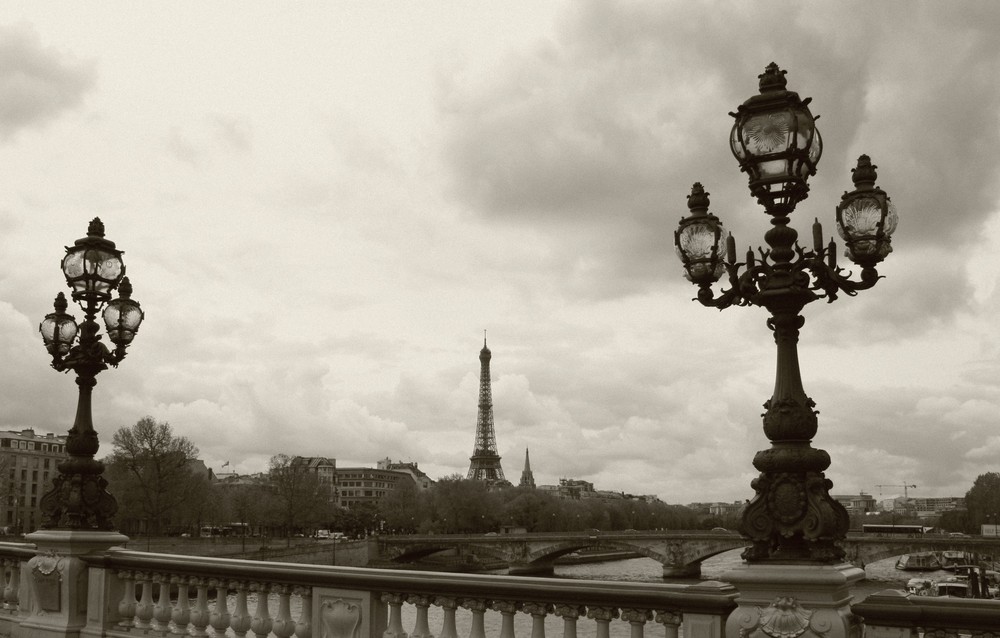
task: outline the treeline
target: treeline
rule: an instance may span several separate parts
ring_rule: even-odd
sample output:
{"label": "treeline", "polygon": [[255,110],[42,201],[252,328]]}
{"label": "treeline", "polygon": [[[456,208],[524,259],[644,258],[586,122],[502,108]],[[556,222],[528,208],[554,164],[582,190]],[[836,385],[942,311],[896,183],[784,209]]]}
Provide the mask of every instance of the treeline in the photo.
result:
{"label": "treeline", "polygon": [[539,532],[599,530],[706,529],[734,522],[698,514],[687,507],[627,499],[565,499],[531,488],[510,488],[491,492],[484,482],[465,479],[458,474],[438,480],[428,491],[420,492],[410,485],[399,487],[380,501],[378,511],[387,533],[486,533],[498,531],[504,526],[522,528],[529,532]]}
{"label": "treeline", "polygon": [[489,533],[505,527],[523,528],[529,532],[599,530],[704,529],[720,526],[732,528],[736,521],[705,516],[686,507],[628,499],[563,499],[538,490],[516,487],[491,492],[485,483],[453,475],[437,481],[429,490],[421,491],[406,481],[379,502],[339,509],[329,486],[324,486],[312,470],[282,453],[271,458],[268,472],[258,480],[236,484],[214,483],[197,470],[198,449],[184,437],[174,435],[171,426],[147,416],[131,426],[122,427],[113,435],[113,452],[104,459],[109,488],[118,501],[117,527],[126,534],[197,534],[201,527],[237,523],[254,533],[275,536],[311,535],[316,529],[328,529],[356,537],[374,533]]}

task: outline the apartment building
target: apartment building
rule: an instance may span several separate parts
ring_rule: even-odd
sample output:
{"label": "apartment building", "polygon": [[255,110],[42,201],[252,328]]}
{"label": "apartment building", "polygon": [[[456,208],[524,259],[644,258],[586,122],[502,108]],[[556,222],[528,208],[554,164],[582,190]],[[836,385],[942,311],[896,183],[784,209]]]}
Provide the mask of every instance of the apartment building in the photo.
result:
{"label": "apartment building", "polygon": [[39,506],[40,499],[52,486],[52,480],[58,473],[57,464],[67,458],[65,435],[37,434],[31,427],[16,431],[0,431],[0,526],[7,534],[23,533],[37,529],[41,521]]}
{"label": "apartment building", "polygon": [[355,468],[336,468],[336,477],[338,505],[342,507],[349,507],[365,503],[376,503],[384,496],[396,488],[401,481],[406,481],[417,485],[417,481],[411,472],[404,471],[373,468],[353,467]]}

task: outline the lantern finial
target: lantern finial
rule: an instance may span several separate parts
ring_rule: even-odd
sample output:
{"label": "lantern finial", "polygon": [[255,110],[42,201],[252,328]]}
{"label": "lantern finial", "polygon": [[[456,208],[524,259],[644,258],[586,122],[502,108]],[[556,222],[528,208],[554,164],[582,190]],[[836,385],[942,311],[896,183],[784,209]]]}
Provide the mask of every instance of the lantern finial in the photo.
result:
{"label": "lantern finial", "polygon": [[858,158],[857,167],[852,170],[852,180],[858,190],[871,190],[877,177],[876,170],[877,166],[873,165],[868,155],[863,154]]}
{"label": "lantern finial", "polygon": [[90,236],[95,236],[103,238],[105,235],[105,228],[103,223],[99,217],[95,217],[88,225],[88,230],[87,234]]}
{"label": "lantern finial", "polygon": [[786,88],[787,82],[784,76],[788,72],[779,69],[778,65],[772,61],[766,68],[764,73],[759,75],[759,89],[761,94],[768,92],[783,90]]}
{"label": "lantern finial", "polygon": [[118,287],[118,292],[120,297],[124,299],[130,299],[133,289],[130,282],[128,277],[124,276],[121,281]]}
{"label": "lantern finial", "polygon": [[687,198],[688,207],[692,214],[698,213],[703,214],[707,213],[710,202],[708,195],[700,181],[693,184],[691,193]]}
{"label": "lantern finial", "polygon": [[54,303],[54,309],[59,313],[63,313],[67,310],[68,306],[65,296],[63,292],[59,292],[56,296]]}

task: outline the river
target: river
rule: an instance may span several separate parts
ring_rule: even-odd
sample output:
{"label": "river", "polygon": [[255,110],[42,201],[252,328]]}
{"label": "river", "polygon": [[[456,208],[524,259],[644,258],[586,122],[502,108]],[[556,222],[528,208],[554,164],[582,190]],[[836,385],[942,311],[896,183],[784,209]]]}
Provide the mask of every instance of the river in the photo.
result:
{"label": "river", "polygon": [[[701,579],[664,579],[662,575],[662,564],[649,558],[637,558],[601,563],[556,566],[554,577],[563,578],[692,584],[704,580],[724,580],[723,574],[743,564],[740,558],[742,548],[725,552],[705,560],[702,564]],[[926,577],[934,579],[942,579],[953,574],[944,571],[928,572],[903,572],[895,569],[896,557],[871,563],[866,568],[866,579],[853,588],[855,602],[873,593],[885,589],[902,589],[909,578],[916,577]]]}

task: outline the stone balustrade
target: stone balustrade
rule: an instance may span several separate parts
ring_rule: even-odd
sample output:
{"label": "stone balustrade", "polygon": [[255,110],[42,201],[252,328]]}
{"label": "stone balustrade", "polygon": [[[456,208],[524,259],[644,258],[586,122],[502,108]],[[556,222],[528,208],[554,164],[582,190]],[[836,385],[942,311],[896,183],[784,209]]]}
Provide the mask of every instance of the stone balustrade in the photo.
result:
{"label": "stone balustrade", "polygon": [[[87,590],[73,599],[85,602],[86,624],[66,634],[75,638],[115,638],[195,636],[201,638],[416,638],[544,638],[548,636],[610,638],[679,638],[722,638],[727,617],[734,611],[738,594],[733,586],[711,581],[688,585],[572,580],[337,567],[156,554],[114,548],[82,556],[86,570],[78,585]],[[1000,636],[1000,601],[968,600],[920,597],[889,590],[872,595],[851,609],[863,622],[865,638]],[[60,603],[44,590],[44,569],[39,575],[38,551],[30,544],[0,543],[3,595],[0,611],[0,637],[35,635],[22,624],[30,616]]]}
{"label": "stone balustrade", "polygon": [[[735,607],[733,586],[709,581],[691,586],[536,578],[321,566],[158,554],[113,548],[80,556],[86,567],[86,596],[86,626],[80,628],[79,636],[133,638],[137,635],[167,638],[171,636],[285,638],[457,638],[460,624],[463,638],[515,638],[544,638],[554,622],[563,638],[575,638],[578,632],[595,638],[661,636],[668,638],[722,638],[726,618]],[[29,547],[0,544],[0,558],[8,571],[9,607],[5,604],[0,635],[19,636],[18,624],[41,608],[60,604],[26,583],[31,580],[27,560],[36,554]]]}
{"label": "stone balustrade", "polygon": [[853,605],[852,611],[863,618],[865,638],[916,638],[921,635],[936,638],[956,638],[968,636],[979,638],[1000,638],[1000,600],[962,599],[912,595],[902,591],[886,590],[868,596],[863,602]]}

